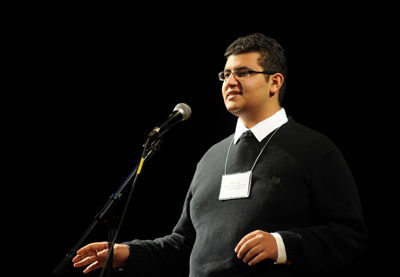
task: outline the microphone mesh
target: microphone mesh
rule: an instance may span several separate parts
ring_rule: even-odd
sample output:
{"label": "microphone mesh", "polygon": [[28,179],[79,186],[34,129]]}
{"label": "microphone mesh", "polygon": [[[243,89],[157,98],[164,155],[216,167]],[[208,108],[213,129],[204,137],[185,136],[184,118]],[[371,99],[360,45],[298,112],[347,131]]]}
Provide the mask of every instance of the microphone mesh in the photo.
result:
{"label": "microphone mesh", "polygon": [[180,103],[175,106],[174,111],[178,110],[182,115],[182,119],[183,121],[188,119],[191,115],[191,109],[187,104],[183,103]]}

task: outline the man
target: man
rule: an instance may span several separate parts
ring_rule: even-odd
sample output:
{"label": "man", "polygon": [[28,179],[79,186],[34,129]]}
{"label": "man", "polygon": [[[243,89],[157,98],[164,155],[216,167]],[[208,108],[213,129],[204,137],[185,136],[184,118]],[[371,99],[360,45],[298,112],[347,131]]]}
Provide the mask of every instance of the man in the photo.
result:
{"label": "man", "polygon": [[[331,270],[351,262],[364,248],[367,236],[356,187],[350,172],[339,150],[328,138],[289,119],[281,105],[285,87],[286,63],[283,49],[276,41],[261,34],[254,34],[237,40],[229,46],[225,55],[227,59],[224,71],[219,74],[222,84],[222,93],[226,108],[238,118],[235,134],[216,144],[200,160],[187,195],[181,217],[171,235],[151,241],[136,240],[114,246],[114,266],[124,274],[135,276],[161,276],[171,271],[176,276],[190,272],[189,276],[298,276],[305,273],[309,276],[310,272]],[[103,266],[108,250],[107,242],[90,244],[80,249],[73,261],[76,267],[89,265],[84,272],[86,273]]]}

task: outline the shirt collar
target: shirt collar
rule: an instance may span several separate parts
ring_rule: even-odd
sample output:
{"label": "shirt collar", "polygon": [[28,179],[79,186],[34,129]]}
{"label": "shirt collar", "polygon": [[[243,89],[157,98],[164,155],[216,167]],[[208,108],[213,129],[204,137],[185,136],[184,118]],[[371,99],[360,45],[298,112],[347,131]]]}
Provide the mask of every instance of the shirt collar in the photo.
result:
{"label": "shirt collar", "polygon": [[251,130],[253,134],[257,139],[260,142],[268,135],[273,131],[287,122],[288,120],[285,110],[283,108],[270,117],[260,122],[250,129],[247,129],[238,117],[234,138],[234,143],[236,144],[241,135],[247,130]]}

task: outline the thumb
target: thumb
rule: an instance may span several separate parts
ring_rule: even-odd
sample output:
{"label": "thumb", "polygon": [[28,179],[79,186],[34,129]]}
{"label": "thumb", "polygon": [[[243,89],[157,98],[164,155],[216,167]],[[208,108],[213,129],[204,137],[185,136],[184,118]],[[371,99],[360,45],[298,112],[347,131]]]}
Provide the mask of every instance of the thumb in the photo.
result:
{"label": "thumb", "polygon": [[104,250],[97,252],[97,256],[100,257],[104,257],[102,258],[107,257],[109,249],[104,249]]}

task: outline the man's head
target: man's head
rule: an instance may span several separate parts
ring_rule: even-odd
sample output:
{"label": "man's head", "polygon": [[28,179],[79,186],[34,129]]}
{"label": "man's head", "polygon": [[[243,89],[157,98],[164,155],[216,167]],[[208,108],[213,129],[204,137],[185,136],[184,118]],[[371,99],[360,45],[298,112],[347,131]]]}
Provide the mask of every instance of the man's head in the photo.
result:
{"label": "man's head", "polygon": [[225,55],[227,59],[224,70],[219,75],[220,80],[223,81],[222,92],[226,108],[233,114],[239,117],[246,127],[250,128],[259,122],[271,116],[281,109],[281,99],[280,94],[286,73],[285,56],[284,58],[283,50],[275,40],[272,40],[260,34],[255,34],[247,37],[240,38],[228,47]]}
{"label": "man's head", "polygon": [[[269,38],[264,35],[259,33],[256,33],[245,37],[241,37],[234,41],[227,49],[225,53],[225,57],[227,60],[229,56],[253,52],[256,52],[260,53],[259,64],[263,69],[264,71],[281,73],[286,81],[287,73],[287,69],[286,58],[284,50],[280,44],[276,40]],[[281,106],[282,103],[286,85],[284,81],[279,91],[279,102]],[[269,74],[264,77],[268,78]]]}

